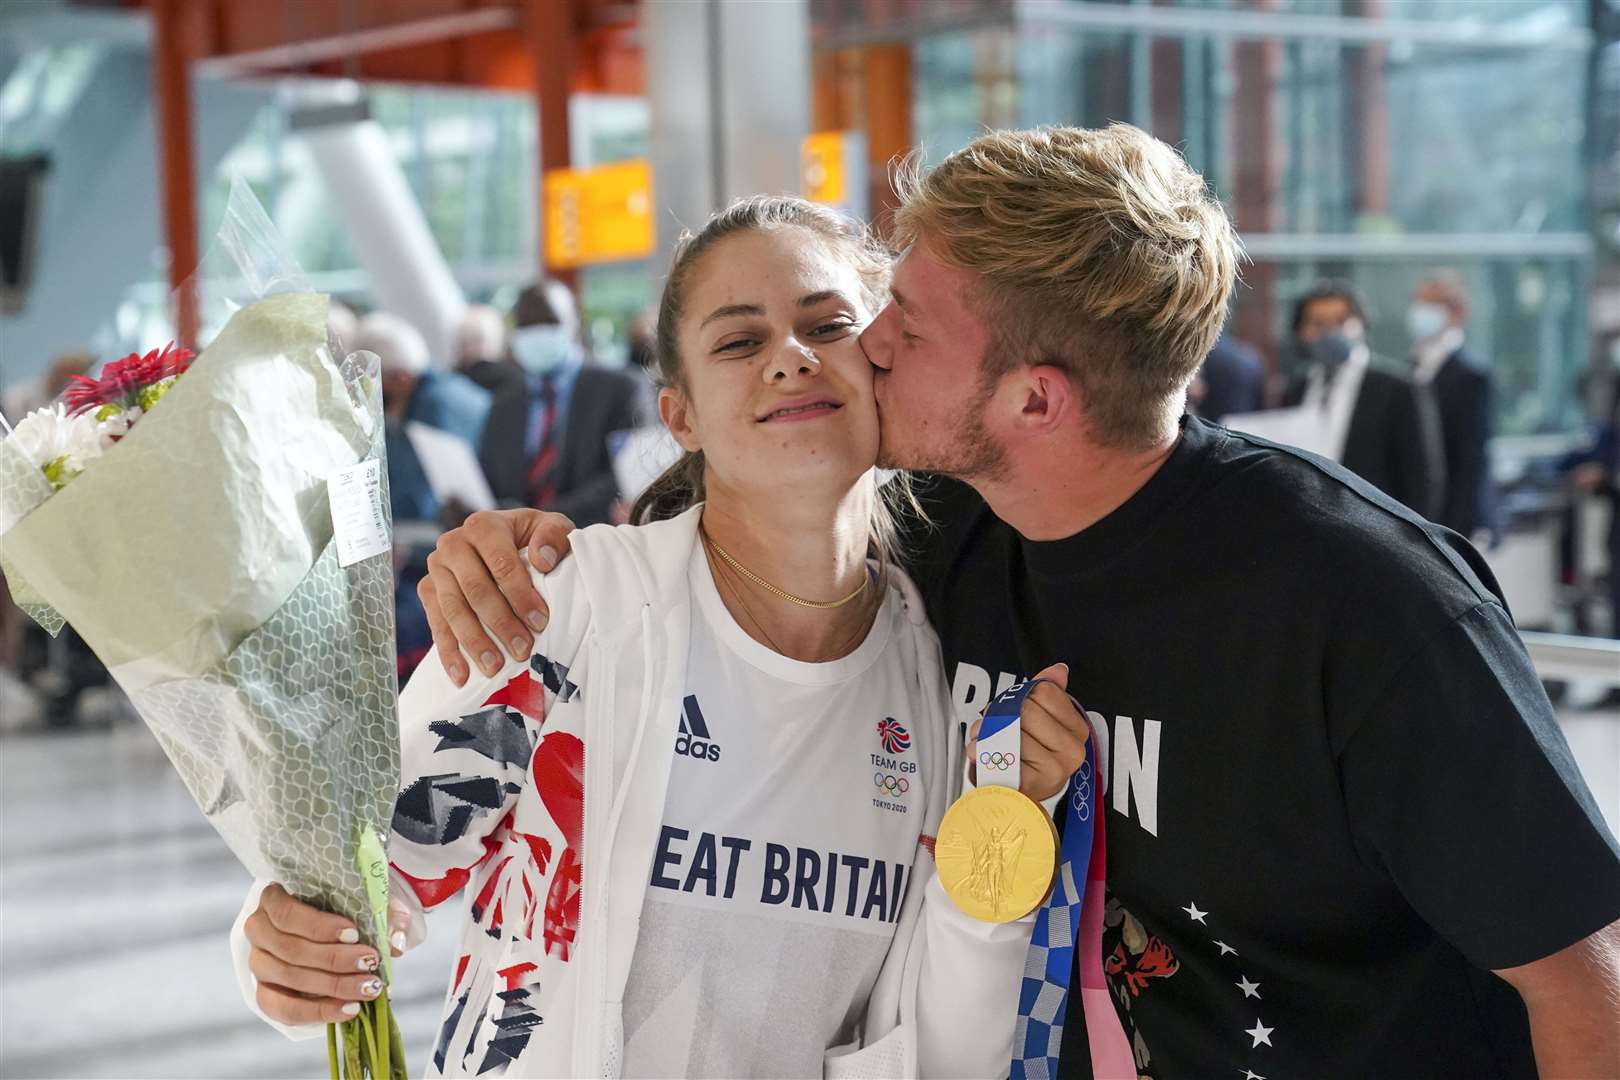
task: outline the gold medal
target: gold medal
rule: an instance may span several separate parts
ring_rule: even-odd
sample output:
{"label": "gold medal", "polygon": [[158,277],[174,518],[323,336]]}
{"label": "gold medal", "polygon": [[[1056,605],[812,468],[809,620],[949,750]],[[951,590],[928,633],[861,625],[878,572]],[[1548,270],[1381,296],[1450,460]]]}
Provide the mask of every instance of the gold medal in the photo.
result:
{"label": "gold medal", "polygon": [[936,841],[937,872],[944,890],[962,912],[984,921],[1002,923],[1021,919],[1042,903],[1051,890],[1057,866],[1058,836],[1052,821],[1040,805],[1010,786],[983,786],[964,794],[943,816]]}

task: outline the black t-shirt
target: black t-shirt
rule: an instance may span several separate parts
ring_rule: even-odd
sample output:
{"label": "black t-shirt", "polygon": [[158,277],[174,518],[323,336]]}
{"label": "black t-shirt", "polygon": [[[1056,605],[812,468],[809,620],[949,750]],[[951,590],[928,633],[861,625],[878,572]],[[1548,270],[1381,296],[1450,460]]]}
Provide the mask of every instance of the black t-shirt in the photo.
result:
{"label": "black t-shirt", "polygon": [[[1534,1077],[1526,1013],[1516,991],[1490,971],[1544,958],[1620,917],[1620,853],[1582,779],[1488,569],[1464,540],[1418,517],[1337,465],[1190,418],[1169,460],[1129,502],[1092,527],[1059,542],[1026,542],[963,484],[930,478],[922,490],[937,527],[911,537],[913,568],[942,641],[956,706],[968,720],[1003,686],[1061,659],[1104,745],[1108,885],[1102,960],[1143,1077],[1229,1076]],[[1090,1075],[1077,993],[1065,1026],[1063,1076]]]}

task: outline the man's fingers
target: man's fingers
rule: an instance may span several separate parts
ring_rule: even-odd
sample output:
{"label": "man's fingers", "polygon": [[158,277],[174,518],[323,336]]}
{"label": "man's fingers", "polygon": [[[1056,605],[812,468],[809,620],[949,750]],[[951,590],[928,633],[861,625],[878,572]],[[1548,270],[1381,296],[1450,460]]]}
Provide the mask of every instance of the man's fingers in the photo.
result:
{"label": "man's fingers", "polygon": [[1049,666],[1033,676],[1033,680],[1055,683],[1059,689],[1067,690],[1069,672],[1068,664],[1060,662]]}
{"label": "man's fingers", "polygon": [[1024,732],[1038,744],[1066,761],[1072,760],[1075,769],[1084,759],[1084,747],[1090,729],[1086,719],[1066,694],[1050,683],[1042,683],[1026,698],[1020,717]]}
{"label": "man's fingers", "polygon": [[499,599],[499,591],[479,556],[458,530],[441,537],[437,548],[428,557],[427,564],[440,612],[461,649],[486,676],[493,676],[502,667],[500,646],[487,634],[472,604],[477,601],[488,603],[491,597]]}
{"label": "man's fingers", "polygon": [[[532,648],[532,634],[545,626],[545,606],[533,586],[528,567],[519,552],[522,541],[520,534],[526,522],[516,520],[516,513],[483,512],[469,517],[463,530],[467,544],[480,562],[484,575],[494,584],[495,592],[477,595],[470,588],[464,588],[468,602],[482,622],[492,630],[514,659],[527,659]],[[464,584],[482,585],[482,580],[469,566]]]}
{"label": "man's fingers", "polygon": [[1032,709],[1027,706],[1021,720],[1026,762],[1031,761],[1032,753],[1045,755],[1074,771],[1085,759],[1085,739],[1083,734],[1077,734],[1068,724],[1037,707]]}
{"label": "man's fingers", "polygon": [[1068,730],[1077,734],[1083,739],[1090,732],[1087,720],[1064,690],[1050,682],[1042,682],[1025,699],[1025,714],[1029,711],[1031,703]]}
{"label": "man's fingers", "polygon": [[262,891],[259,910],[267,917],[274,928],[285,934],[322,944],[356,944],[359,940],[358,932],[352,923],[341,916],[322,911],[293,897],[281,885],[273,884]]}
{"label": "man's fingers", "polygon": [[447,675],[456,686],[464,686],[469,676],[469,670],[458,643],[442,613],[433,580],[430,576],[421,579],[418,584],[418,594],[427,619],[435,650]]}
{"label": "man's fingers", "polygon": [[289,1025],[328,1024],[346,1022],[359,1013],[359,1002],[344,1002],[329,998],[321,999],[304,998],[261,982],[257,987],[256,1002],[263,1013],[278,1022]]}
{"label": "man's fingers", "polygon": [[1020,775],[1020,791],[1031,799],[1040,802],[1062,791],[1068,781],[1070,774],[1061,771],[1054,760],[1050,759],[1033,761],[1027,757]]}
{"label": "man's fingers", "polygon": [[554,569],[568,553],[571,547],[569,535],[576,527],[572,521],[563,514],[547,512],[524,518],[518,522],[519,527],[528,529],[526,541],[531,564],[543,574]]}

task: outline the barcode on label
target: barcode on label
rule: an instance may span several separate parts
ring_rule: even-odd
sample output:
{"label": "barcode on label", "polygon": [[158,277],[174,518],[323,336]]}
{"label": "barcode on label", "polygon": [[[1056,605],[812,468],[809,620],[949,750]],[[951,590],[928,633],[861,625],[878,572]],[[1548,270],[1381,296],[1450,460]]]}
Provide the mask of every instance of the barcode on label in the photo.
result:
{"label": "barcode on label", "polygon": [[382,503],[380,460],[370,459],[339,470],[328,480],[328,495],[340,565],[346,567],[391,550],[391,541],[388,521]]}

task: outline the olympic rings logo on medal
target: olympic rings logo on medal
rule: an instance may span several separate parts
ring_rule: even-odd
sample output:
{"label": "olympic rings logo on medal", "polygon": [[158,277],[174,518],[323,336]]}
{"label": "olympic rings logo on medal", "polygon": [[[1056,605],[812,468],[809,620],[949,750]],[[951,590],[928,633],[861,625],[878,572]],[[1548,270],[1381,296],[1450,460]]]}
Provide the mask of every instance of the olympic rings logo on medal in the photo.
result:
{"label": "olympic rings logo on medal", "polygon": [[1016,764],[1017,758],[1015,753],[1005,753],[998,751],[992,752],[980,752],[979,757],[980,764],[994,771],[1006,771]]}
{"label": "olympic rings logo on medal", "polygon": [[909,792],[910,784],[907,778],[879,772],[874,774],[874,785],[886,794],[895,795],[904,795]]}

